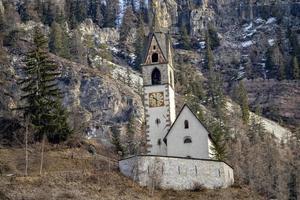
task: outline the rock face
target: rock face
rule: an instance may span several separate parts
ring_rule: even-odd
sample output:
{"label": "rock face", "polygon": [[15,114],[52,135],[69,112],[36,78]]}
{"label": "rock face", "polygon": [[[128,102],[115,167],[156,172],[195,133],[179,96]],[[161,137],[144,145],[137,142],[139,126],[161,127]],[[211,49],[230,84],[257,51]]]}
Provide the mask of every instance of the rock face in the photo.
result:
{"label": "rock face", "polygon": [[158,20],[157,24],[158,22],[160,26],[160,27],[166,30],[167,30],[173,25],[177,24],[178,17],[177,10],[177,4],[175,0],[153,0],[151,6],[151,14],[155,12]]}
{"label": "rock face", "polygon": [[278,121],[282,120],[289,124],[296,126],[299,125],[300,119],[300,86],[299,82],[293,81],[285,81],[279,82],[275,80],[267,80],[258,79],[254,80],[244,80],[245,85],[248,92],[249,98],[249,103],[254,107],[256,105],[260,105],[264,114],[269,118]]}
{"label": "rock face", "polygon": [[93,23],[91,19],[87,19],[84,23],[80,24],[79,29],[81,33],[83,38],[87,36],[88,35],[92,35],[96,41],[97,43],[106,44],[116,45],[119,40],[120,36],[118,30],[114,28],[101,28]]}
{"label": "rock face", "polygon": [[115,125],[121,126],[126,124],[130,115],[133,114],[142,121],[143,115],[143,109],[140,96],[132,91],[129,87],[124,86],[121,82],[112,79],[108,76],[104,76],[101,72],[96,69],[92,69],[70,62],[66,63],[62,60],[60,61],[61,69],[63,73],[60,82],[61,88],[65,95],[64,98],[64,104],[71,110],[79,110],[82,115],[86,118],[82,121],[87,123],[86,131],[89,137],[99,137],[109,143],[109,128]]}
{"label": "rock face", "polygon": [[[133,114],[140,120],[137,124],[137,135],[140,135],[141,125],[143,118],[143,111],[142,102],[140,96],[131,89],[118,80],[113,79],[108,75],[103,75],[103,73],[96,68],[95,69],[54,56],[53,59],[60,67],[62,74],[59,78],[59,85],[64,95],[63,99],[63,103],[70,113],[70,123],[73,128],[80,128],[84,130],[88,137],[92,137],[99,138],[105,144],[110,145],[110,127],[115,126],[122,128],[126,125],[130,115]],[[18,77],[23,76],[22,72],[22,68],[24,65],[22,61],[23,56],[15,55],[11,57],[11,65],[6,68],[5,72],[6,76],[5,77],[7,84],[1,86],[1,90],[6,95],[0,95],[0,102],[1,116],[6,115],[10,108],[15,108],[18,104],[21,92],[20,87],[17,83]]]}

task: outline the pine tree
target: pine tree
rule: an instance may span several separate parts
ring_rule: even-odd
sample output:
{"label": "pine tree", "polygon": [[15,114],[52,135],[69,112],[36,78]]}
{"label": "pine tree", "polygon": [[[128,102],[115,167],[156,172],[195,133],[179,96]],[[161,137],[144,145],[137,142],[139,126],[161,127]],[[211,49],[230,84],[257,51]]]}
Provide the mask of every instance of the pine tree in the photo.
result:
{"label": "pine tree", "polygon": [[238,91],[239,95],[239,104],[241,108],[242,114],[242,118],[244,123],[247,124],[248,124],[249,120],[249,115],[250,117],[249,110],[248,99],[248,95],[246,90],[242,81],[241,81],[239,85]]}
{"label": "pine tree", "polygon": [[210,48],[213,49],[218,48],[216,47],[220,46],[220,40],[219,40],[217,32],[214,27],[210,24],[209,23],[208,30],[208,34],[210,42]]}
{"label": "pine tree", "polygon": [[86,64],[86,49],[83,44],[81,40],[81,36],[78,30],[75,29],[72,36],[70,43],[70,50],[71,60],[75,62],[77,62],[82,64]]}
{"label": "pine tree", "polygon": [[1,11],[0,14],[0,33],[3,33],[5,29],[5,22],[4,15]]}
{"label": "pine tree", "polygon": [[210,43],[210,39],[208,33],[206,32],[205,40],[206,42],[206,58],[205,67],[207,70],[211,70],[213,67],[213,56]]}
{"label": "pine tree", "polygon": [[208,91],[207,93],[208,101],[214,110],[218,119],[224,120],[225,118],[225,114],[224,114],[226,103],[223,90],[223,81],[222,76],[220,72],[217,72],[213,69],[211,69],[209,73],[208,86]]}
{"label": "pine tree", "polygon": [[62,41],[63,40],[62,36],[62,30],[59,24],[55,22],[53,22],[51,26],[51,30],[49,38],[49,48],[50,52],[51,52],[57,55],[61,55],[62,50],[63,46]]}
{"label": "pine tree", "polygon": [[120,131],[118,127],[114,126],[112,128],[111,126],[112,138],[112,144],[114,145],[117,152],[122,152],[123,154],[124,149],[123,151],[123,146],[121,145],[120,136]]}
{"label": "pine tree", "polygon": [[293,79],[299,79],[300,77],[300,70],[298,60],[296,56],[294,56],[293,59],[293,71],[292,76],[293,74]]}
{"label": "pine tree", "polygon": [[126,83],[130,88],[132,86],[131,73],[129,67],[127,67],[126,72]]}
{"label": "pine tree", "polygon": [[134,155],[136,152],[136,147],[134,137],[135,139],[135,127],[135,119],[133,114],[131,114],[129,118],[129,120],[127,126],[127,130],[125,140],[125,149],[124,149],[127,155]]}
{"label": "pine tree", "polygon": [[87,15],[87,2],[79,0],[77,0],[76,3],[75,7],[75,11],[76,21],[79,23],[83,22],[86,19]]}
{"label": "pine tree", "polygon": [[225,128],[222,126],[220,122],[214,122],[214,123],[210,125],[211,133],[212,131],[213,146],[211,147],[212,155],[216,160],[224,161],[225,160],[227,156],[227,152],[225,144],[225,137],[226,133],[224,132]]}
{"label": "pine tree", "polygon": [[64,58],[70,58],[69,46],[69,38],[65,28],[63,27],[62,29],[61,25],[55,22],[53,22],[51,28],[51,30],[49,39],[49,46],[50,52],[54,53],[55,54]]}
{"label": "pine tree", "polygon": [[62,107],[60,101],[61,94],[57,84],[57,77],[59,74],[58,69],[54,62],[50,60],[46,50],[47,46],[47,41],[45,37],[41,32],[39,28],[36,28],[34,36],[34,40],[35,48],[31,51],[28,54],[25,61],[26,66],[24,70],[26,77],[20,82],[23,93],[21,100],[25,101],[25,105],[19,108],[24,111],[24,116],[29,118],[35,129],[35,139],[40,140],[46,135],[50,142],[57,143],[66,139],[71,133],[71,132],[66,121],[67,119],[66,112]]}
{"label": "pine tree", "polygon": [[139,22],[138,24],[139,26],[137,30],[137,36],[134,44],[135,50],[136,59],[135,60],[135,69],[141,71],[141,65],[143,61],[145,45],[144,37],[145,38],[144,25],[141,14],[139,18]]}
{"label": "pine tree", "polygon": [[120,4],[119,0],[108,0],[110,1],[106,1],[106,6],[104,10],[104,27],[110,27],[115,28],[117,24],[117,20],[119,15],[120,9]]}
{"label": "pine tree", "polygon": [[131,28],[135,27],[135,26],[137,19],[135,15],[131,6],[127,6],[123,17],[120,29],[120,45],[123,47],[127,46],[126,45],[127,37],[129,36]]}
{"label": "pine tree", "polygon": [[190,38],[188,34],[187,28],[186,26],[182,24],[180,27],[180,32],[182,45],[184,49],[189,50],[191,47],[190,42]]}

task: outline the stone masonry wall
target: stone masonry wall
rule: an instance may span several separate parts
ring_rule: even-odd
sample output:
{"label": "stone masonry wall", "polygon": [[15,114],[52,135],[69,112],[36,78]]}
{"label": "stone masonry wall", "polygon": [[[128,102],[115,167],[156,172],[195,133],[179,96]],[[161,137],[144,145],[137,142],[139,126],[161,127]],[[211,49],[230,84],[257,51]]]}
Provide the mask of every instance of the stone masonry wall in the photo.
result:
{"label": "stone masonry wall", "polygon": [[147,156],[142,155],[129,158],[119,161],[119,167],[121,172],[125,175],[132,178],[133,180],[138,182],[141,186],[149,186],[154,184],[157,187],[164,189],[184,190],[195,189],[198,187],[203,187],[212,189],[217,188],[226,188],[234,183],[233,169],[229,166],[226,163],[212,160],[206,160],[192,159],[173,157]]}

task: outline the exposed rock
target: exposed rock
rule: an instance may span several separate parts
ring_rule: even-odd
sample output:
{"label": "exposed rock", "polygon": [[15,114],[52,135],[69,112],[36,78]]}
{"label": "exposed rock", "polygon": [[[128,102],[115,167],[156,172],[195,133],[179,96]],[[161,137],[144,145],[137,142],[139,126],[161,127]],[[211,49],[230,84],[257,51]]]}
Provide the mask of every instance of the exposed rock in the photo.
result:
{"label": "exposed rock", "polygon": [[113,28],[101,28],[93,23],[91,19],[87,19],[84,23],[80,24],[79,29],[82,34],[83,39],[84,38],[88,35],[92,35],[99,43],[104,44],[110,43],[113,44],[117,44],[117,43],[119,40],[119,33],[117,29]]}
{"label": "exposed rock", "polygon": [[249,102],[252,108],[255,109],[255,106],[259,105],[262,109],[263,113],[269,118],[278,121],[282,120],[287,123],[295,126],[299,125],[300,121],[300,86],[299,82],[293,81],[282,81],[270,80],[256,79],[254,80],[246,80],[244,81],[249,97]]}

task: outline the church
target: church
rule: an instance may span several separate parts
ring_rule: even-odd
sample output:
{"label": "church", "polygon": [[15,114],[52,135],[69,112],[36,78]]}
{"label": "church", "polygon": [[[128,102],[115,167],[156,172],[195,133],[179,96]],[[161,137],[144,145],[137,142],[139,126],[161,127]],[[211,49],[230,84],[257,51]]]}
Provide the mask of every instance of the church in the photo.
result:
{"label": "church", "polygon": [[175,103],[174,72],[172,46],[171,39],[168,33],[161,30],[159,26],[154,25],[148,36],[148,43],[142,68],[146,128],[147,148],[147,154],[141,155],[137,155],[123,159],[119,161],[119,166],[121,173],[131,178],[142,186],[153,185],[163,189],[186,190],[201,186],[207,188],[224,188],[233,184],[234,180],[232,167],[224,162],[212,159],[211,150],[213,142],[209,132],[187,105],[184,105],[180,112],[176,116]]}

